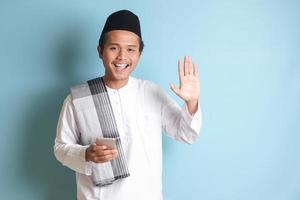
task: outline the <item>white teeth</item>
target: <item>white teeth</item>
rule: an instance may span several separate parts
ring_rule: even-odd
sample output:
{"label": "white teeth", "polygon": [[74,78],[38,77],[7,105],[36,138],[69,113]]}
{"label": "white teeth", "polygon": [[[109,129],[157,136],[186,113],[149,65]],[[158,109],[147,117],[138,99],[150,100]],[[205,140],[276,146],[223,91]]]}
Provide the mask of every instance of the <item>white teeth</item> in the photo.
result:
{"label": "white teeth", "polygon": [[118,67],[124,68],[128,65],[126,64],[115,64],[116,67]]}

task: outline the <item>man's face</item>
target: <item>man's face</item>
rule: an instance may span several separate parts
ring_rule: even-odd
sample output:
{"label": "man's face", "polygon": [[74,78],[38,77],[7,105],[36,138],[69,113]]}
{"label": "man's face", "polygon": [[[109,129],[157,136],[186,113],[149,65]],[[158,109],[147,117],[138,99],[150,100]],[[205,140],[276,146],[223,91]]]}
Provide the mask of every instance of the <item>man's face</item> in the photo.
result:
{"label": "man's face", "polygon": [[122,83],[123,82],[127,82],[129,77],[131,73],[135,68],[138,62],[140,56],[139,47],[139,37],[135,34],[131,32],[127,31],[119,30],[115,30],[107,33],[106,36],[105,43],[102,50],[98,45],[98,50],[99,54],[102,59],[105,69],[105,80],[110,81],[117,83],[118,82]]}

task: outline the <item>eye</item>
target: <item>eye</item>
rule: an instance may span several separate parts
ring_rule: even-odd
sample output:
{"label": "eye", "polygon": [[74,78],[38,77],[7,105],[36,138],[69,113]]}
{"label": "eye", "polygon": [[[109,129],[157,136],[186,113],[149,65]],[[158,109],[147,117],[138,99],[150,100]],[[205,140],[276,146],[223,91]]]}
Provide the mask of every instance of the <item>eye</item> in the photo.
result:
{"label": "eye", "polygon": [[116,50],[117,48],[113,46],[108,49],[112,50]]}
{"label": "eye", "polygon": [[134,52],[136,50],[132,48],[129,48],[128,51],[130,52]]}

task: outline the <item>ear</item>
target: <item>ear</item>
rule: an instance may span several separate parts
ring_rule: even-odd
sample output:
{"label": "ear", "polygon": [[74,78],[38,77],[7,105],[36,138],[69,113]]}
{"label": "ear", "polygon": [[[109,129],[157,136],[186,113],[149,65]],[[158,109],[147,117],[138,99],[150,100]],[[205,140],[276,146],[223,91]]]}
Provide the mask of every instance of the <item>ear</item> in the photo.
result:
{"label": "ear", "polygon": [[103,55],[103,50],[98,44],[97,48],[98,54],[101,59],[102,59]]}

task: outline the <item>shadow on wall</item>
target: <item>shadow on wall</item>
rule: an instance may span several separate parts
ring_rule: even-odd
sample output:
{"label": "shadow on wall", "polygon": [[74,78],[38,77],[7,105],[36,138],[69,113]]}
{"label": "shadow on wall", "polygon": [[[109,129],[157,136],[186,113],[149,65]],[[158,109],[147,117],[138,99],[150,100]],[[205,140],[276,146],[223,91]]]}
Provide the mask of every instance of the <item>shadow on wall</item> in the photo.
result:
{"label": "shadow on wall", "polygon": [[52,89],[37,93],[30,98],[30,102],[27,106],[28,110],[28,116],[25,120],[25,137],[22,160],[23,165],[22,170],[23,178],[36,187],[37,192],[42,192],[45,200],[57,200],[76,199],[76,185],[74,172],[68,168],[61,165],[55,158],[53,148],[58,118],[64,99],[69,92],[69,87],[78,81],[76,78],[75,62],[78,57],[80,46],[80,35],[76,35],[74,31],[64,30],[63,34],[60,34],[53,50],[53,67],[57,74],[56,84]]}

